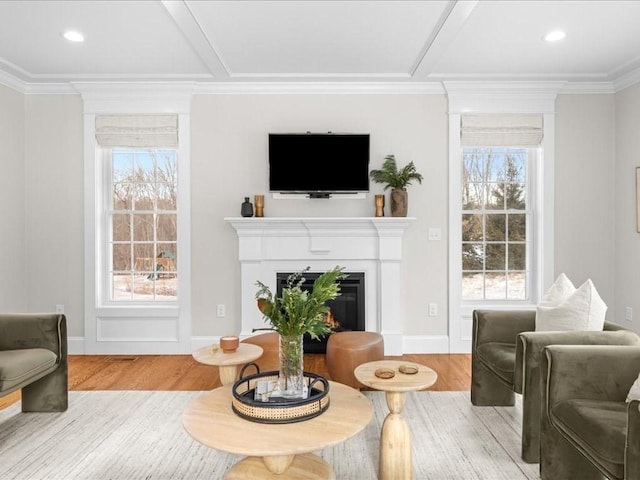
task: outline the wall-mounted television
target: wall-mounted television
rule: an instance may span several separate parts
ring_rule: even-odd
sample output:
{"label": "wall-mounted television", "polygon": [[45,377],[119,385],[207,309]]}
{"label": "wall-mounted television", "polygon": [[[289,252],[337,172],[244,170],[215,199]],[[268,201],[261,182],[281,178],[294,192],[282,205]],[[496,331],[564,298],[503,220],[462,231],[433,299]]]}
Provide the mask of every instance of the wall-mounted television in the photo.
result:
{"label": "wall-mounted television", "polygon": [[279,193],[306,194],[313,198],[327,197],[331,194],[351,194],[369,191],[369,134],[323,133],[270,133],[269,138],[269,191]]}

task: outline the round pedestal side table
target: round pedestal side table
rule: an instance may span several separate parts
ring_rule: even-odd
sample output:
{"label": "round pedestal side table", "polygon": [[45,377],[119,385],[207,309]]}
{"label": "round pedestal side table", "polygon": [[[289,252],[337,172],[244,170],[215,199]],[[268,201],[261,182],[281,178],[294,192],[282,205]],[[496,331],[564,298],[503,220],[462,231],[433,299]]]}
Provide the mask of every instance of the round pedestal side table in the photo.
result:
{"label": "round pedestal side table", "polygon": [[240,343],[239,347],[234,352],[226,353],[221,349],[214,346],[203,347],[193,352],[192,356],[197,361],[204,364],[218,366],[219,370],[220,380],[223,385],[233,384],[238,378],[239,369],[244,365],[257,359],[263,354],[263,349],[259,346],[251,344]]}
{"label": "round pedestal side table", "polygon": [[379,470],[378,474],[380,480],[406,479],[413,479],[413,471],[410,432],[403,414],[406,392],[425,389],[433,385],[437,379],[437,373],[428,367],[417,363],[389,360],[382,360],[365,363],[355,368],[354,375],[361,383],[373,389],[385,391],[386,401],[389,411],[384,421],[381,431],[379,454]]}

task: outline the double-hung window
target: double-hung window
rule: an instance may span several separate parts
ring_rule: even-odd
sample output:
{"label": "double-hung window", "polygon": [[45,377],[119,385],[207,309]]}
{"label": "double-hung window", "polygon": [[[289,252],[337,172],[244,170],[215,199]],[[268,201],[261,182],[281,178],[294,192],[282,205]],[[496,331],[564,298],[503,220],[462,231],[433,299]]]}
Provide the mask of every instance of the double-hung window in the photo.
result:
{"label": "double-hung window", "polygon": [[97,116],[96,121],[96,137],[102,162],[104,196],[101,216],[104,222],[101,237],[103,265],[99,281],[103,304],[131,303],[152,304],[159,302],[174,302],[178,300],[178,231],[177,227],[178,207],[178,124],[176,115],[129,115],[125,116]]}
{"label": "double-hung window", "polygon": [[494,301],[525,300],[529,298],[531,239],[530,231],[532,210],[529,198],[531,176],[537,149],[522,147],[464,147],[462,158],[462,236],[461,240],[462,270],[462,301]]}
{"label": "double-hung window", "polygon": [[108,300],[114,302],[141,301],[145,302],[164,301],[174,301],[178,300],[177,281],[178,250],[177,221],[178,157],[176,149],[144,148],[114,148],[106,152],[107,167],[110,172],[108,194],[111,198],[106,207],[107,235],[105,246],[109,266],[105,271],[105,285],[109,289]]}
{"label": "double-hung window", "polygon": [[535,211],[535,189],[536,167],[539,163],[542,137],[542,115],[463,115],[461,119],[461,232],[460,246],[461,264],[461,299],[463,303],[481,304],[488,302],[523,302],[531,300],[533,277],[536,273],[532,268],[533,262],[535,232],[533,218]]}

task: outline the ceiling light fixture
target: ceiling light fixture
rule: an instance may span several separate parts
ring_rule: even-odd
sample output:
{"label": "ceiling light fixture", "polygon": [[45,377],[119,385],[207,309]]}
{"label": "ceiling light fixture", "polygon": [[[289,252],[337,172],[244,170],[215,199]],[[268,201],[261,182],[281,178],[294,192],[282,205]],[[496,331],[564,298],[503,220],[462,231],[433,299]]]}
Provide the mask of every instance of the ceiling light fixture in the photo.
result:
{"label": "ceiling light fixture", "polygon": [[564,31],[556,30],[558,31],[553,31],[544,36],[544,40],[548,42],[555,42],[564,39],[566,35]]}
{"label": "ceiling light fixture", "polygon": [[85,38],[84,37],[80,32],[74,31],[67,31],[63,33],[63,37],[69,41],[74,42],[84,42]]}

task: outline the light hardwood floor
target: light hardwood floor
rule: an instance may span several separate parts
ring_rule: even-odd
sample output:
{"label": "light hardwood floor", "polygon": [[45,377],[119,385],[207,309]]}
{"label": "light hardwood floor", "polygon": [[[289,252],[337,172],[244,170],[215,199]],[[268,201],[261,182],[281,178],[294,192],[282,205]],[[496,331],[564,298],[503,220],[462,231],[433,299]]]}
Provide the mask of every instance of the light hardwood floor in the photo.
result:
{"label": "light hardwood floor", "polygon": [[[69,355],[69,390],[210,390],[221,385],[217,367],[198,363],[191,355]],[[470,389],[471,373],[471,360],[469,354],[408,354],[401,357],[387,357],[391,359],[400,359],[423,364],[438,372],[438,381],[428,390],[443,391],[464,391]],[[324,354],[304,354],[305,370],[328,376]],[[19,392],[0,398],[0,409],[19,400]]]}

